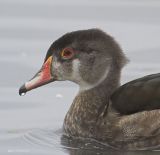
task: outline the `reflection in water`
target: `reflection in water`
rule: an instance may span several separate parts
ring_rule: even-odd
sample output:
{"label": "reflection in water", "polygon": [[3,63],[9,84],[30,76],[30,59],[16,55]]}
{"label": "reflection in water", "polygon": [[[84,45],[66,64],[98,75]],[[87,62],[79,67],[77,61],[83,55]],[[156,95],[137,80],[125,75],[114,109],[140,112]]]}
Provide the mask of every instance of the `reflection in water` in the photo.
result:
{"label": "reflection in water", "polygon": [[95,140],[91,139],[80,139],[68,137],[65,134],[64,136],[62,130],[46,129],[32,129],[34,130],[25,131],[25,134],[20,134],[23,136],[18,138],[25,144],[25,142],[27,143],[29,147],[28,146],[29,149],[34,148],[36,148],[44,150],[44,153],[46,150],[46,153],[50,150],[51,153],[55,154],[56,153],[58,155],[57,152],[60,152],[60,155],[105,155],[151,155],[159,155],[159,151],[130,151],[116,150]]}
{"label": "reflection in water", "polygon": [[94,140],[84,139],[73,139],[68,137],[64,135],[64,136],[61,137],[61,144],[66,147],[65,148],[69,154],[70,155],[150,155],[152,152],[152,155],[159,155],[159,152],[157,151],[125,151],[112,149],[111,147],[104,145]]}
{"label": "reflection in water", "polygon": [[96,155],[105,153],[106,154],[107,152],[114,151],[109,147],[107,147],[107,146],[97,142],[97,141],[89,139],[75,139],[68,137],[64,135],[61,138],[61,145],[65,146],[65,149],[68,151],[70,155],[80,155],[85,154],[89,155],[93,154],[91,155]]}

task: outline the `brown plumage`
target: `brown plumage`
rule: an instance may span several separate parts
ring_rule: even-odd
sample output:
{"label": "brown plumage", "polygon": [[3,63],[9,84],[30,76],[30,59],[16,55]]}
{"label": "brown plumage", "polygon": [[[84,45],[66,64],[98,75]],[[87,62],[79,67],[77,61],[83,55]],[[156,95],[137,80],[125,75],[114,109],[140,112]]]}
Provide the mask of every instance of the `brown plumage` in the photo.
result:
{"label": "brown plumage", "polygon": [[71,106],[65,118],[63,127],[65,132],[68,136],[90,138],[98,140],[104,143],[108,144],[117,149],[137,150],[148,149],[154,149],[160,146],[160,87],[160,74],[150,75],[130,82],[120,87],[120,80],[121,70],[127,61],[125,56],[117,42],[109,35],[98,29],[92,29],[88,30],[84,30],[67,33],[52,44],[48,51],[42,68],[35,77],[21,87],[19,94],[23,93],[53,81],[69,80],[76,83],[81,87]]}

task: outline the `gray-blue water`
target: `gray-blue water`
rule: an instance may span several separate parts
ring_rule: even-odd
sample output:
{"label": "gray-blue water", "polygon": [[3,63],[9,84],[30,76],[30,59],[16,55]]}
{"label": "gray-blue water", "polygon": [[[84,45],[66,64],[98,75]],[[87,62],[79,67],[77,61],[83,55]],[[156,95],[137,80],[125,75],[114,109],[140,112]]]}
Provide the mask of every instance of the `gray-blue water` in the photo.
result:
{"label": "gray-blue water", "polygon": [[96,142],[87,140],[85,142],[79,141],[74,141],[71,139],[61,138],[62,133],[61,129],[64,117],[72,101],[78,90],[78,86],[70,82],[56,82],[33,91],[21,98],[18,94],[18,90],[21,84],[32,77],[38,71],[41,66],[47,50],[52,42],[66,32],[81,29],[93,28],[94,27],[100,28],[114,36],[121,45],[124,51],[130,60],[130,62],[124,69],[122,73],[122,84],[133,79],[149,74],[160,72],[160,2],[156,0],[136,0],[132,1],[128,0],[66,0],[8,0],[0,0],[0,154],[34,154],[77,155],[97,155],[101,154],[118,155],[160,154],[156,151],[152,152],[148,151],[138,152],[134,152],[114,151]]}

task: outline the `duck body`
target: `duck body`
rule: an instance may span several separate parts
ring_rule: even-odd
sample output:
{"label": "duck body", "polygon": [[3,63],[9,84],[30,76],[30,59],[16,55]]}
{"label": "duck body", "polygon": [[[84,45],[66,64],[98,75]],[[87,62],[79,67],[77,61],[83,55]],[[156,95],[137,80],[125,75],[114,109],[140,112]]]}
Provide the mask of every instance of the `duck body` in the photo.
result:
{"label": "duck body", "polygon": [[[160,87],[160,74],[154,74],[130,82],[120,87],[112,94],[111,98],[107,97],[106,92],[107,92],[106,87],[102,87],[96,88],[88,91],[80,92],[76,97],[71,107],[66,116],[64,123],[64,129],[67,134],[74,137],[87,137],[91,138],[96,139],[104,143],[108,144],[117,149],[134,150],[138,150],[155,149],[160,147],[160,119],[158,119],[160,116],[160,105],[157,103],[160,103],[159,97]],[[127,90],[128,87],[131,87],[133,93]],[[152,87],[146,90],[144,89],[148,87]],[[136,102],[133,102],[133,99],[136,99]],[[152,104],[146,101],[150,100]],[[139,83],[143,82],[143,86]],[[140,93],[137,91],[145,91]],[[120,99],[121,102],[116,101]],[[148,95],[149,92],[152,95]],[[127,105],[131,103],[133,105]],[[153,92],[150,90],[154,89]],[[134,95],[135,91],[137,93]],[[123,98],[124,102],[122,102]],[[87,99],[90,98],[90,100]]]}
{"label": "duck body", "polygon": [[66,115],[63,126],[65,134],[72,137],[85,138],[91,138],[110,145],[116,149],[137,150],[152,149],[160,147],[160,118],[160,92],[160,74],[149,75],[120,86],[120,81],[121,71],[127,60],[118,43],[109,35],[98,29],[90,29],[88,30],[82,30],[69,33],[66,34],[54,42],[49,49],[41,69],[31,80],[27,82],[20,88],[19,93],[21,94],[50,82],[68,80],[76,83],[80,87],[79,91]]}

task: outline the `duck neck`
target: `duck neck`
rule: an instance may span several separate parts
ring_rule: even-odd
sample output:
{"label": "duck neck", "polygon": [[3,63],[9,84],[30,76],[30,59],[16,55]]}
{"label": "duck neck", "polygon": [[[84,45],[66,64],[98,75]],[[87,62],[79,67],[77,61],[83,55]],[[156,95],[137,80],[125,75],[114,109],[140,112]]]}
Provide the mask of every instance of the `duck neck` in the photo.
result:
{"label": "duck neck", "polygon": [[95,87],[87,90],[81,91],[80,90],[78,94],[75,98],[65,118],[64,124],[64,128],[66,132],[70,135],[79,136],[87,136],[83,134],[85,134],[89,135],[92,134],[92,131],[96,123],[100,116],[108,106],[110,97],[111,95],[118,86],[119,88],[120,70],[115,72],[115,69],[111,68],[105,80]]}

